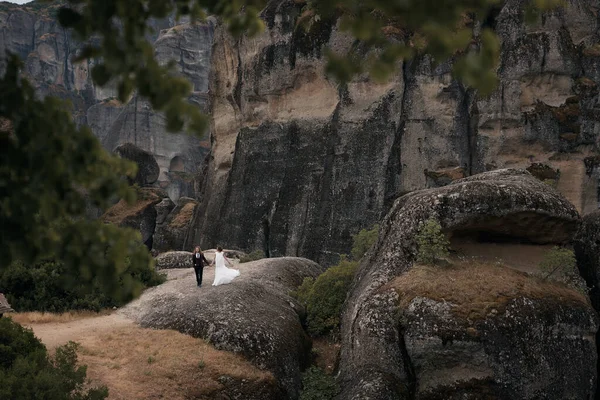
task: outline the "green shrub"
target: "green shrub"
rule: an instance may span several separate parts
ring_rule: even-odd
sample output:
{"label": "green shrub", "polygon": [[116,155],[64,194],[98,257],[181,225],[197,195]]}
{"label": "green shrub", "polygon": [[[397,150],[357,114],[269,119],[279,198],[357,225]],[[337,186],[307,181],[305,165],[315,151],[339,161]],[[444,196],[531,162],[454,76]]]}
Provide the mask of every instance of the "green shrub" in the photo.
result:
{"label": "green shrub", "polygon": [[340,315],[350,286],[354,277],[358,262],[377,240],[379,226],[375,225],[369,230],[363,229],[353,237],[352,260],[348,260],[346,255],[342,255],[340,262],[335,266],[331,267],[317,278],[305,278],[302,284],[293,295],[306,307],[307,316],[306,323],[309,333],[314,336],[322,336],[331,332],[335,337],[339,333]]}
{"label": "green shrub", "polygon": [[314,336],[321,336],[331,332],[336,335],[339,328],[341,310],[358,264],[356,261],[350,261],[343,257],[339,264],[330,268],[322,274],[315,280],[311,278],[306,278],[303,283],[298,289],[296,295],[299,301],[306,307],[307,317],[307,327],[310,334]]}
{"label": "green shrub", "polygon": [[564,283],[582,292],[587,292],[587,287],[584,280],[581,277],[578,271],[576,263],[576,259],[573,251],[567,248],[563,248],[556,246],[546,253],[539,265],[542,275],[544,279],[550,279]]}
{"label": "green shrub", "polygon": [[311,367],[304,372],[302,382],[304,386],[300,395],[300,400],[332,400],[337,395],[339,391],[334,379],[334,378],[328,375],[321,369],[312,365]]}
{"label": "green shrub", "polygon": [[422,225],[416,237],[418,249],[417,262],[427,265],[433,265],[439,260],[448,257],[449,253],[449,242],[442,230],[440,223],[434,218],[430,218]]}
{"label": "green shrub", "polygon": [[15,323],[9,318],[0,318],[0,398],[16,400],[42,399],[49,400],[96,400],[105,399],[108,395],[108,391],[105,387],[84,389],[86,382],[86,366],[77,366],[76,344],[72,342],[56,349],[55,357],[49,357],[46,349],[43,345],[33,334],[31,330],[26,329]]}
{"label": "green shrub", "polygon": [[240,258],[240,263],[244,263],[259,260],[265,258],[265,255],[263,251],[259,250],[255,250],[249,254]]}
{"label": "green shrub", "polygon": [[353,236],[353,245],[351,253],[352,260],[359,261],[364,255],[372,246],[376,242],[378,238],[379,225],[375,224],[370,230],[363,229],[357,234]]}
{"label": "green shrub", "polygon": [[[107,294],[101,290],[102,286],[97,281],[90,286],[78,284],[76,278],[68,276],[62,263],[54,261],[46,261],[32,266],[27,266],[20,262],[15,262],[7,268],[0,271],[0,292],[5,293],[13,308],[18,311],[35,311],[62,312],[70,310],[89,310],[98,311],[105,308],[121,305],[132,299],[130,297],[120,298]],[[125,269],[120,278],[121,284],[127,287],[133,286],[138,287],[137,293],[145,287],[155,286],[163,282],[165,278],[154,270],[145,266],[126,263]]]}

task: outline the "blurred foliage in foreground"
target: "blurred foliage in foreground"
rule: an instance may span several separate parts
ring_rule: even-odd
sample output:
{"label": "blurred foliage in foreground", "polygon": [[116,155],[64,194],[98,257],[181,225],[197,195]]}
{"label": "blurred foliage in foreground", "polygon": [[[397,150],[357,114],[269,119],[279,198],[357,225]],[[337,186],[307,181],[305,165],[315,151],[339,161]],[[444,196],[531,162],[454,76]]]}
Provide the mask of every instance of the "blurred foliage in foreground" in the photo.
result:
{"label": "blurred foliage in foreground", "polygon": [[[32,311],[39,311],[60,313],[71,310],[86,310],[99,311],[103,309],[122,305],[132,299],[135,293],[128,292],[126,297],[112,295],[116,291],[106,292],[93,281],[89,284],[78,284],[70,281],[70,274],[66,273],[64,264],[53,261],[44,261],[33,265],[25,265],[21,262],[15,262],[5,269],[0,271],[0,292],[6,293],[9,302],[17,312]],[[165,278],[147,265],[143,264],[132,264],[127,260],[127,268],[119,278],[119,286],[116,292],[121,292],[120,285],[132,280],[134,285],[138,290],[165,282]]]}
{"label": "blurred foliage in foreground", "polygon": [[[0,81],[0,256],[0,269],[19,259],[28,265],[47,257],[62,261],[65,273],[79,284],[90,284],[125,300],[140,289],[133,279],[122,279],[127,268],[126,259],[135,265],[151,265],[152,260],[136,232],[84,219],[86,204],[103,208],[116,196],[130,200],[135,196],[122,177],[135,175],[135,165],[108,155],[88,128],[76,128],[64,102],[51,98],[36,100],[33,87],[19,76],[19,61],[14,57],[9,60],[5,75]],[[359,73],[368,72],[376,79],[384,79],[397,68],[401,60],[420,54],[430,54],[437,63],[453,57],[454,74],[484,95],[495,88],[495,73],[499,52],[498,39],[492,30],[482,24],[501,0],[313,0],[309,1],[295,0],[294,4],[304,7],[295,29],[309,29],[322,20],[337,21],[339,28],[357,38],[356,44],[346,55],[324,50],[329,56],[327,71],[344,83]],[[168,130],[175,132],[184,128],[197,133],[203,132],[207,124],[207,117],[188,100],[191,89],[189,81],[173,72],[173,64],[161,65],[156,61],[154,49],[145,37],[150,29],[149,20],[164,18],[173,14],[201,19],[210,14],[218,17],[234,36],[259,34],[265,27],[260,17],[261,9],[276,2],[263,0],[60,0],[69,6],[58,9],[58,17],[62,25],[73,30],[86,46],[77,56],[78,60],[93,59],[92,77],[97,86],[114,85],[122,102],[127,101],[134,92],[149,100],[155,110],[164,112]],[[561,0],[529,0],[521,18],[536,18],[535,12],[559,5]],[[36,7],[45,0],[38,0],[27,7]]]}
{"label": "blurred foliage in foreground", "polygon": [[0,186],[0,269],[5,269],[17,260],[30,265],[44,258],[60,259],[63,264],[64,284],[71,287],[78,285],[92,285],[118,300],[130,298],[141,290],[141,285],[125,274],[129,264],[151,269],[152,261],[148,251],[142,244],[140,234],[135,231],[84,219],[87,204],[105,209],[114,195],[133,201],[135,195],[122,177],[136,175],[136,165],[110,155],[102,149],[100,144],[88,128],[76,128],[64,102],[50,97],[38,101],[31,85],[19,76],[20,62],[13,56],[8,63],[6,74],[0,81]]}
{"label": "blurred foliage in foreground", "polygon": [[[356,38],[355,45],[344,55],[324,49],[329,59],[327,71],[342,82],[347,82],[355,75],[367,72],[376,80],[383,80],[396,70],[401,59],[407,59],[419,54],[429,54],[438,63],[454,57],[454,74],[467,85],[476,88],[483,95],[490,94],[496,86],[496,69],[499,58],[499,41],[492,28],[483,24],[499,7],[501,0],[297,0],[295,4],[304,8],[295,28],[310,30],[324,21],[339,22],[340,29]],[[135,90],[149,100],[155,110],[165,111],[168,131],[178,131],[186,127],[193,132],[202,133],[207,125],[207,117],[187,100],[192,87],[186,79],[173,73],[174,63],[160,65],[155,58],[154,49],[144,36],[150,31],[148,20],[164,18],[170,15],[189,16],[194,20],[203,20],[208,14],[218,17],[235,37],[257,35],[265,29],[260,11],[278,1],[253,0],[68,0],[70,7],[62,8],[58,14],[62,25],[75,30],[81,40],[90,44],[78,56],[79,60],[91,58],[98,61],[91,72],[95,83],[101,86],[110,83],[118,89],[119,99],[123,102],[127,101]],[[529,0],[521,18],[536,19],[536,13],[560,5],[563,0]]]}
{"label": "blurred foliage in foreground", "polygon": [[90,388],[86,378],[86,366],[77,366],[76,344],[72,342],[57,348],[54,356],[50,357],[45,347],[33,334],[31,330],[22,327],[8,318],[0,318],[0,399],[23,400],[37,399],[56,400],[99,400],[104,399],[109,395],[106,387]]}

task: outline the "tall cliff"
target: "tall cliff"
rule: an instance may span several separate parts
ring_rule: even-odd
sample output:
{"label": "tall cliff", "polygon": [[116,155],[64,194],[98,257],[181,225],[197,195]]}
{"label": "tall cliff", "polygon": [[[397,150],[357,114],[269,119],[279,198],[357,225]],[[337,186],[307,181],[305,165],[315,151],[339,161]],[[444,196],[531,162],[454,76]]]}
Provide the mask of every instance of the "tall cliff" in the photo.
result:
{"label": "tall cliff", "polygon": [[363,76],[342,87],[325,75],[323,50],[326,46],[342,51],[356,44],[338,30],[335,20],[316,21],[308,33],[295,27],[305,3],[293,0],[272,0],[262,14],[268,29],[258,37],[233,40],[222,26],[213,23],[176,25],[175,20],[152,21],[157,56],[161,61],[176,60],[180,72],[191,79],[195,89],[191,100],[207,108],[209,90],[212,127],[209,158],[202,164],[209,145],[189,136],[166,134],[162,115],[153,112],[147,103],[135,96],[126,105],[116,102],[114,89],[94,87],[88,74],[94,61],[75,65],[70,61],[81,45],[57,24],[53,14],[60,1],[48,4],[35,1],[23,7],[0,2],[0,70],[6,49],[19,54],[40,95],[51,94],[71,100],[77,122],[89,125],[109,151],[128,141],[154,156],[160,168],[158,185],[167,190],[172,199],[195,195],[200,201],[185,246],[223,244],[245,250],[263,249],[269,255],[305,256],[329,264],[348,251],[353,233],[382,219],[395,198],[408,191],[443,185],[467,175],[505,167],[525,167],[548,183],[556,186],[584,214],[598,208],[598,170],[597,141],[599,132],[598,85],[600,81],[600,41],[597,0],[568,0],[566,8],[545,14],[535,25],[523,23],[523,0],[506,0],[483,24],[495,28],[502,41],[498,90],[485,99],[452,78],[450,62],[435,67],[427,56],[399,65],[398,73],[380,85]]}
{"label": "tall cliff", "polygon": [[[201,164],[208,150],[208,146],[196,138],[183,134],[167,134],[163,116],[153,111],[149,105],[135,96],[125,105],[116,100],[116,91],[111,86],[100,88],[93,84],[90,73],[95,61],[73,63],[72,59],[83,46],[72,35],[58,24],[55,14],[63,1],[45,2],[35,1],[22,6],[1,2],[0,7],[0,73],[5,65],[7,51],[18,54],[24,63],[24,72],[33,84],[40,96],[51,95],[71,101],[73,105],[73,115],[78,124],[89,126],[107,150],[112,151],[121,144],[130,143],[154,155],[160,168],[159,185],[166,189],[172,199],[177,200],[181,195],[193,196],[193,175]],[[194,86],[191,100],[201,107],[206,107],[213,27],[212,21],[205,24],[190,24],[169,19],[151,21],[152,34],[147,38],[155,43],[157,60],[164,63],[175,59],[180,73],[188,77]]]}
{"label": "tall cliff", "polygon": [[597,140],[600,133],[598,99],[600,76],[598,2],[594,0],[568,0],[565,8],[545,14],[533,26],[523,23],[523,0],[507,0],[483,23],[494,28],[502,40],[498,89],[488,98],[483,98],[451,77],[451,63],[434,66],[429,57],[420,57],[399,66],[399,72],[382,85],[361,76],[344,87],[324,75],[324,46],[342,51],[353,46],[353,40],[338,31],[336,21],[320,20],[307,32],[295,28],[305,2],[288,0],[272,0],[262,14],[268,29],[258,37],[233,40],[220,25],[215,32],[210,84],[212,123],[211,150],[202,184],[201,202],[188,243],[222,243],[248,250],[261,249],[271,256],[287,255],[303,256],[325,263],[333,262],[339,253],[348,252],[352,234],[375,223],[387,212],[393,199],[408,191],[442,185],[463,176],[504,167],[528,167],[557,188],[584,213],[597,208]]}

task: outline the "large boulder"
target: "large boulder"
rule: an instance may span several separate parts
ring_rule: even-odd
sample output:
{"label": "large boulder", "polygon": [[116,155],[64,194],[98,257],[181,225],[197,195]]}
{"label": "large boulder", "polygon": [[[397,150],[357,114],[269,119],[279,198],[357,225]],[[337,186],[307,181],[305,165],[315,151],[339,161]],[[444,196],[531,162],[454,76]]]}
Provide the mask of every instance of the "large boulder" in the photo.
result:
{"label": "large boulder", "polygon": [[147,186],[157,181],[160,172],[159,167],[154,157],[149,153],[130,143],[126,143],[116,147],[114,151],[117,154],[121,157],[127,159],[136,163],[138,167],[137,175],[131,180],[131,183],[135,183],[141,186]]}
{"label": "large boulder", "polygon": [[[536,278],[491,263],[480,267],[454,266],[445,271],[439,267],[428,275],[413,269],[417,253],[416,236],[424,221],[432,217],[438,220],[446,234],[454,239],[468,237],[486,242],[509,241],[537,244],[561,244],[569,241],[577,228],[579,219],[577,211],[565,198],[524,170],[500,170],[459,180],[441,188],[413,192],[397,200],[381,225],[379,241],[362,260],[342,317],[342,345],[339,377],[343,388],[341,399],[433,399],[484,398],[492,394],[498,398],[593,398],[596,382],[596,349],[593,337],[597,329],[597,316],[585,298],[576,291],[538,282]],[[506,284],[506,288],[493,295],[494,281]],[[435,277],[439,286],[429,286]],[[462,314],[458,311],[466,308],[470,311]],[[568,362],[562,355],[569,352]],[[410,291],[414,294],[403,302]]]}
{"label": "large boulder", "polygon": [[173,269],[192,268],[192,253],[185,251],[171,251],[162,253],[155,257],[156,268],[160,270],[163,269]]}
{"label": "large boulder", "polygon": [[204,285],[198,289],[191,268],[185,271],[169,270],[170,274],[177,274],[177,278],[145,292],[142,297],[124,308],[123,312],[137,320],[142,326],[164,329],[172,329],[205,339],[218,348],[239,353],[261,368],[271,371],[286,394],[284,398],[297,399],[301,385],[300,372],[308,361],[311,344],[303,329],[299,315],[303,314],[302,306],[289,294],[298,287],[306,277],[317,277],[323,269],[312,261],[299,258],[273,258],[237,265],[242,275],[228,285],[213,287],[209,284],[214,277],[214,268],[204,268]]}
{"label": "large boulder", "polygon": [[[185,197],[180,197],[177,204],[165,218],[163,221],[157,224],[154,242],[154,248],[160,252],[176,250],[182,250],[186,247],[192,251],[193,244],[186,245],[185,241],[193,219],[193,216],[198,205],[197,201],[193,199]],[[163,202],[160,208],[161,212],[165,212],[165,207],[169,206]]]}

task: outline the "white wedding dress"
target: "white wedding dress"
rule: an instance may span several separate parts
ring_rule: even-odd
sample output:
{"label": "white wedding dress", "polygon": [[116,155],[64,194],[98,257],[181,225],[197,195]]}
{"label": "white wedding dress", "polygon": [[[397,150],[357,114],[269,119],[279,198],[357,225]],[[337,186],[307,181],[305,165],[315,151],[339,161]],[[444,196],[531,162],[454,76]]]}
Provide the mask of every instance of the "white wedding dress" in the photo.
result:
{"label": "white wedding dress", "polygon": [[224,256],[222,252],[215,252],[215,277],[212,285],[216,286],[229,283],[233,281],[233,279],[240,275],[239,270],[235,269],[227,268],[225,265],[225,261]]}

